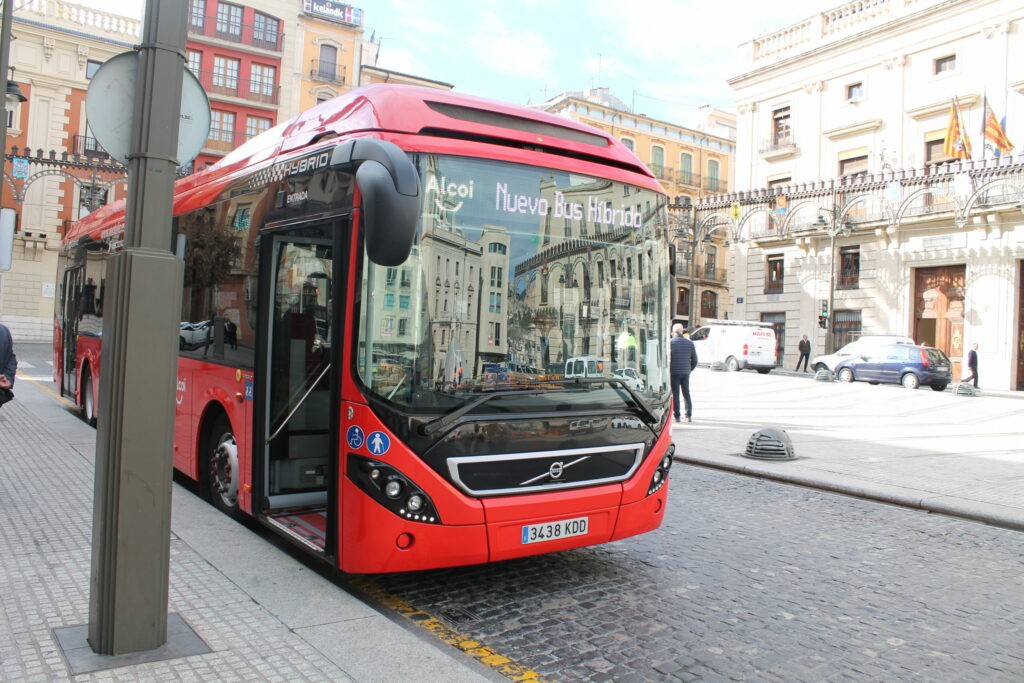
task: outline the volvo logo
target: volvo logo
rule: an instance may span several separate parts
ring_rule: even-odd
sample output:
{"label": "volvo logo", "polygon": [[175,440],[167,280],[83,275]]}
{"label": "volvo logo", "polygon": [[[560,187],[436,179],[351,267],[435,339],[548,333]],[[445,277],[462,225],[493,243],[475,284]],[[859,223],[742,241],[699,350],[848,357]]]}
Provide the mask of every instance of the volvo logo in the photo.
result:
{"label": "volvo logo", "polygon": [[550,467],[548,473],[551,479],[557,479],[562,476],[563,470],[563,463],[559,461],[560,462],[554,462]]}
{"label": "volvo logo", "polygon": [[561,478],[565,470],[589,459],[591,455],[585,455],[565,464],[561,461],[557,461],[551,464],[546,472],[520,483],[519,486],[526,486],[534,484],[547,477],[553,480],[557,480]]}

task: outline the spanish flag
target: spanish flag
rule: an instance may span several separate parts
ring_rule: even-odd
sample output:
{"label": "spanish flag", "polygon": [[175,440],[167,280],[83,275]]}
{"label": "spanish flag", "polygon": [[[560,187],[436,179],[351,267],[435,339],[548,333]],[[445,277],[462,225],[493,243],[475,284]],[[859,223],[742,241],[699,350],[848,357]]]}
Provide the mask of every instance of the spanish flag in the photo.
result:
{"label": "spanish flag", "polygon": [[1009,152],[1015,147],[1008,139],[1003,128],[995,116],[994,111],[987,105],[987,94],[984,99],[983,120],[983,130],[982,128],[983,139],[991,142],[995,149],[997,154]]}
{"label": "spanish flag", "polygon": [[971,149],[969,139],[965,133],[960,108],[955,97],[950,110],[944,145],[944,154],[950,158],[959,159],[971,159]]}

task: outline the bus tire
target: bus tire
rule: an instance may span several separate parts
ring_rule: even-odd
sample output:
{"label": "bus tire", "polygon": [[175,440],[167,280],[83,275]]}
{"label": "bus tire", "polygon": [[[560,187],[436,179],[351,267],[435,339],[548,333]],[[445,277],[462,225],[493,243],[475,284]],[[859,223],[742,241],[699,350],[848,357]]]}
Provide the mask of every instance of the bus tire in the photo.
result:
{"label": "bus tire", "polygon": [[202,488],[212,505],[231,517],[239,517],[238,499],[238,487],[240,471],[238,460],[238,446],[227,415],[220,414],[214,420],[208,432],[200,453],[200,463]]}
{"label": "bus tire", "polygon": [[84,421],[92,427],[96,427],[97,422],[95,400],[93,389],[93,383],[91,377],[91,369],[88,365],[83,368],[82,379],[81,397],[82,405],[82,416]]}

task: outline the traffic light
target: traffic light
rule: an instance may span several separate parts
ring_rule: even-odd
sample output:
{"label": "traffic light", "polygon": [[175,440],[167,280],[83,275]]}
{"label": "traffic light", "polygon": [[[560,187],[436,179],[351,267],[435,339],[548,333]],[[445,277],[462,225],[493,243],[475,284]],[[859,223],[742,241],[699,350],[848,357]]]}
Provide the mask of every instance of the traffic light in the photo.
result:
{"label": "traffic light", "polygon": [[818,321],[819,327],[826,329],[828,328],[828,316],[824,314],[818,316]]}

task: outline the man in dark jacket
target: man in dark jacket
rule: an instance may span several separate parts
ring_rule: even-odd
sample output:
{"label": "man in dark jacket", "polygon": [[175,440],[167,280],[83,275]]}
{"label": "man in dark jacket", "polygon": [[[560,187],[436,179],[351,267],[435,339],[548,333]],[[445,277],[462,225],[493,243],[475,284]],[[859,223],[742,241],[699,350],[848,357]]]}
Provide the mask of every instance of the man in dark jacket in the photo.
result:
{"label": "man in dark jacket", "polygon": [[978,361],[977,352],[978,344],[974,343],[968,353],[967,358],[967,366],[971,372],[970,376],[963,379],[964,383],[971,381],[973,381],[973,385],[976,389],[978,386]]}
{"label": "man in dark jacket", "polygon": [[12,400],[14,396],[12,389],[14,383],[17,366],[17,360],[13,348],[13,341],[9,329],[0,323],[0,405]]}
{"label": "man in dark jacket", "polygon": [[673,404],[674,418],[676,422],[681,422],[680,413],[680,388],[685,402],[685,422],[691,422],[692,406],[689,385],[690,373],[697,366],[698,360],[693,342],[684,335],[683,325],[676,323],[672,329],[673,336],[670,343],[670,372],[673,395]]}
{"label": "man in dark jacket", "polygon": [[800,371],[801,362],[803,364],[803,371],[807,373],[807,367],[811,349],[811,345],[807,335],[805,334],[802,339],[798,344],[799,358],[796,366],[795,371]]}

